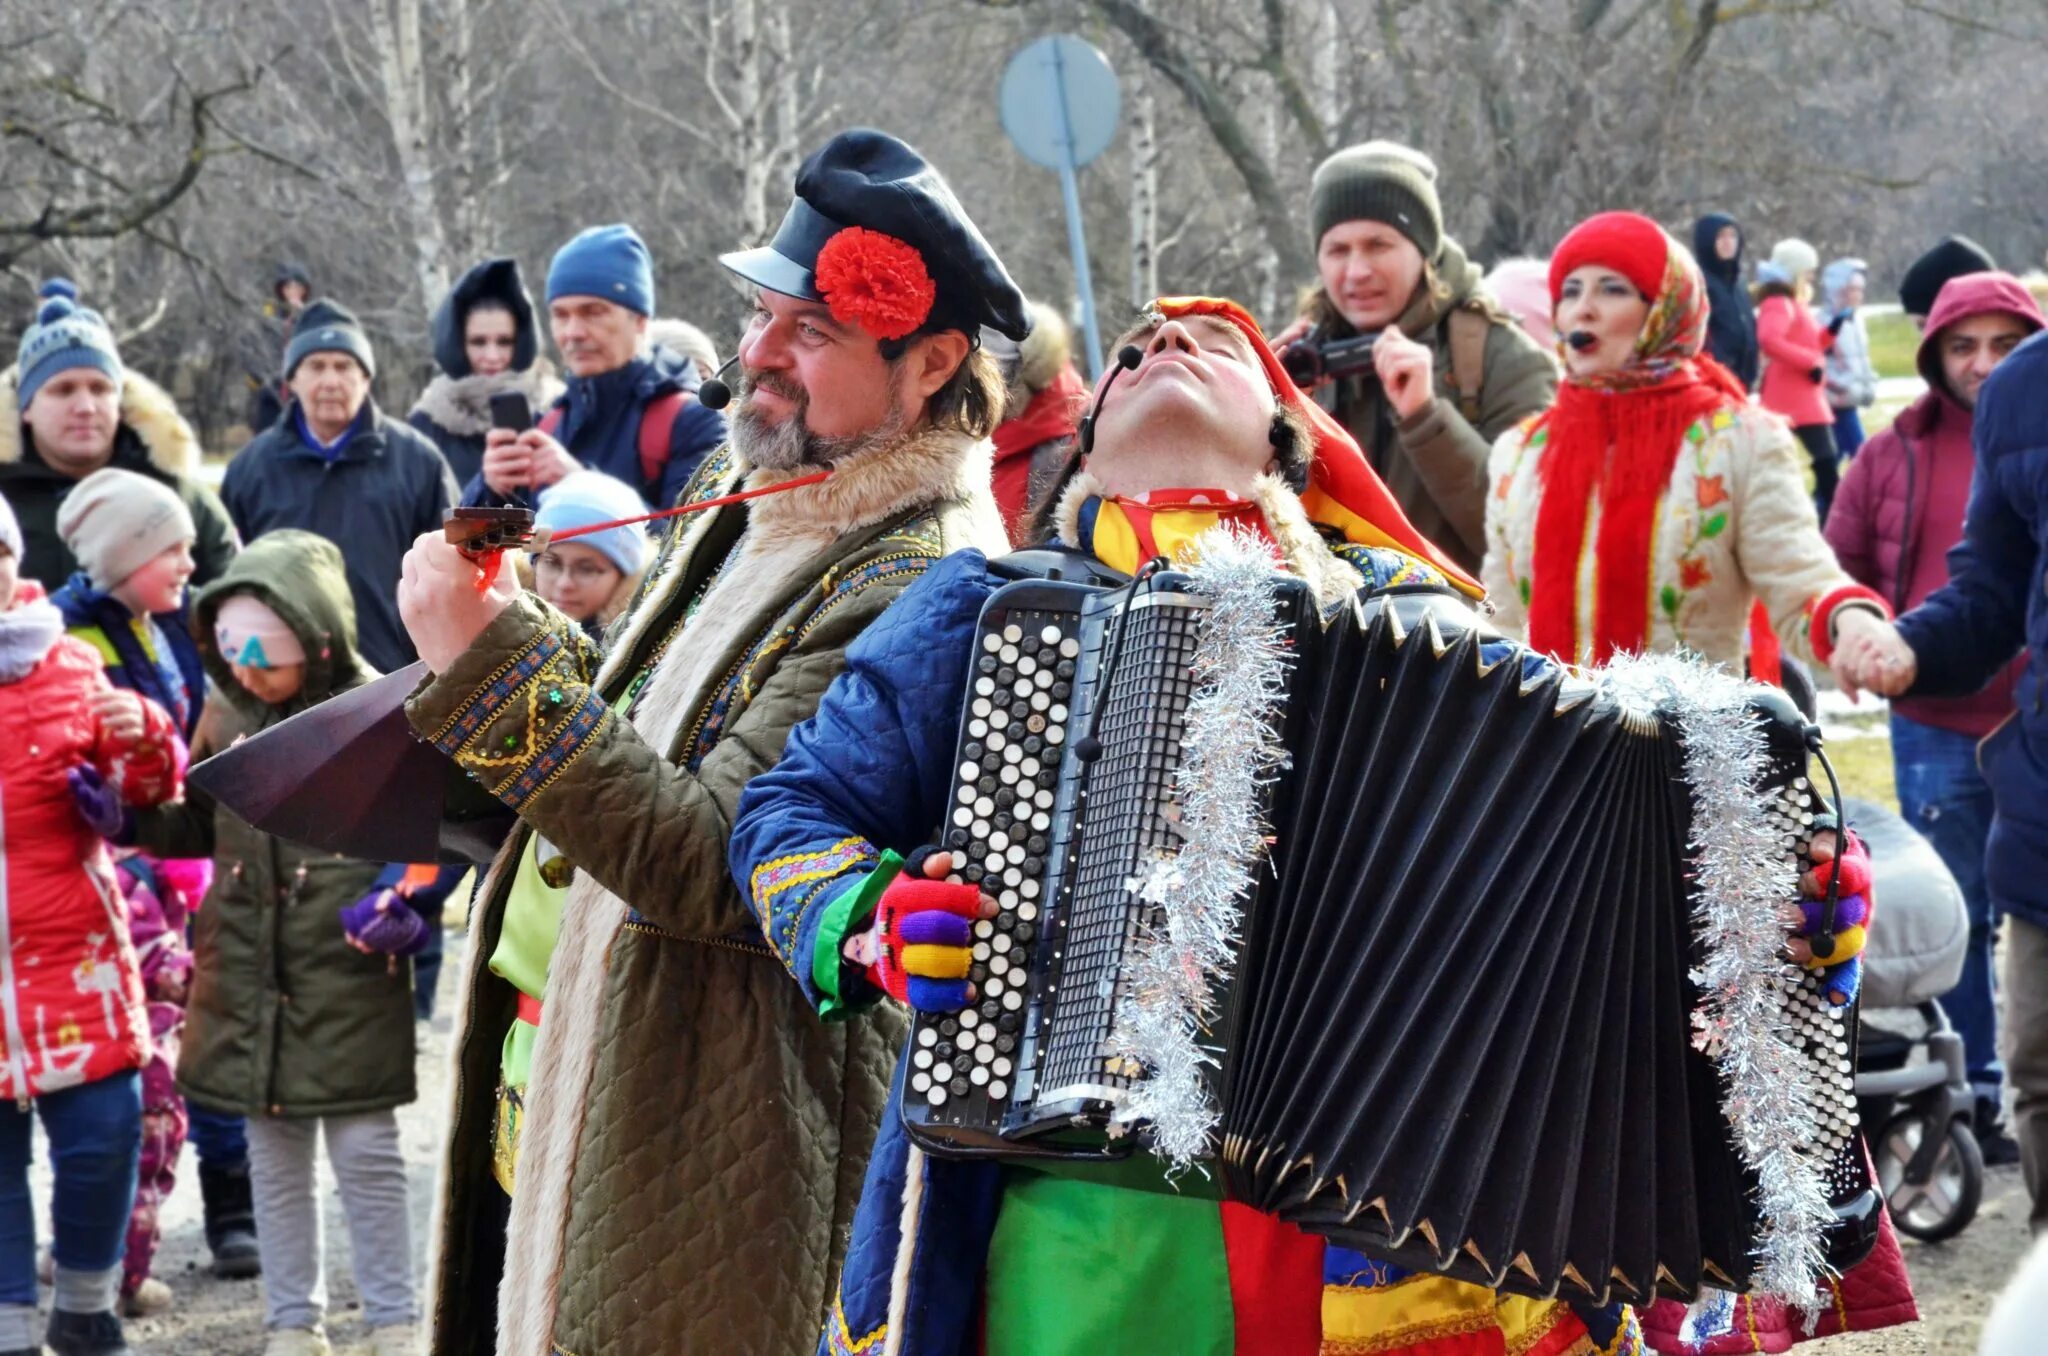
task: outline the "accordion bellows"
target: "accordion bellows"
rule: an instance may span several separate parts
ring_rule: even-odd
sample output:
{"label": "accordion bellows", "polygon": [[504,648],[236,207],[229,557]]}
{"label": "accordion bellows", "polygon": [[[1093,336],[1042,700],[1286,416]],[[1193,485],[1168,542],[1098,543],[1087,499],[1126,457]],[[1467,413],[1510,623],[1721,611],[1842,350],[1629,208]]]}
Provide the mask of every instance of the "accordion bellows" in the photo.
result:
{"label": "accordion bellows", "polygon": [[[1246,901],[1238,959],[1197,1037],[1210,1054],[1222,1194],[1375,1257],[1520,1293],[1606,1303],[1752,1286],[1761,1232],[1757,1175],[1736,1150],[1726,1079],[1693,1038],[1700,953],[1689,878],[1693,806],[1679,726],[1669,711],[1539,663],[1487,631],[1459,598],[1441,591],[1392,589],[1324,621],[1292,585],[1278,590],[1291,659],[1281,721],[1290,765],[1271,787],[1272,860]],[[1133,887],[1180,832],[1174,773],[1196,675],[1189,666],[1209,602],[1171,575],[1129,593],[1038,581],[1009,585],[986,604],[945,842],[1001,909],[978,929],[975,1008],[914,1022],[903,1114],[929,1152],[971,1155],[1097,1155],[1129,1149],[1116,1114],[1148,1073],[1122,1052],[1132,954],[1169,921]],[[1814,980],[1789,965],[1772,976],[1784,1029],[1804,1062],[1814,1140],[1800,1148],[1840,1216],[1827,1260],[1843,1267],[1869,1248],[1877,1216],[1850,1093],[1855,1013],[1829,1007]],[[1787,703],[1761,702],[1768,767],[1753,800],[1794,872],[1815,810],[1802,725]]]}

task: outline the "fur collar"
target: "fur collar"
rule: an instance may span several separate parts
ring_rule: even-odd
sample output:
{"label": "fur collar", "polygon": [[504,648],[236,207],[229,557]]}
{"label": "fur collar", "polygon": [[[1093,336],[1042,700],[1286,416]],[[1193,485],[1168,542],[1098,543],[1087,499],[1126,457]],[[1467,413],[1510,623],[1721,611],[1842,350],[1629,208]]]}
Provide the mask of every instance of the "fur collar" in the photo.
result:
{"label": "fur collar", "polygon": [[[755,501],[750,505],[750,531],[838,536],[866,527],[905,510],[944,500],[991,502],[993,443],[952,431],[926,427],[908,434],[900,441],[837,465],[831,478],[816,485]],[[791,471],[756,471],[736,456],[748,489],[763,487],[810,473],[810,467]]]}
{"label": "fur collar", "polygon": [[455,378],[440,373],[428,384],[410,412],[422,416],[450,434],[463,437],[481,436],[490,429],[489,398],[502,391],[517,390],[524,393],[537,418],[563,391],[562,383],[554,377],[552,366],[539,359],[527,371]]}
{"label": "fur collar", "polygon": [[[1254,482],[1249,500],[1257,505],[1289,569],[1308,584],[1324,608],[1349,600],[1364,584],[1356,570],[1334,554],[1313,525],[1295,492],[1274,474],[1261,474]],[[1080,510],[1091,499],[1106,496],[1100,482],[1085,470],[1077,473],[1061,496],[1054,515],[1057,538],[1070,545],[1080,545],[1083,539],[1079,521]]]}
{"label": "fur collar", "polygon": [[[170,395],[150,380],[131,369],[124,374],[121,402],[121,421],[139,437],[155,469],[174,476],[190,476],[200,468],[201,448],[195,433],[177,409]],[[0,374],[0,465],[20,462],[26,449],[18,395],[18,367],[10,366]]]}

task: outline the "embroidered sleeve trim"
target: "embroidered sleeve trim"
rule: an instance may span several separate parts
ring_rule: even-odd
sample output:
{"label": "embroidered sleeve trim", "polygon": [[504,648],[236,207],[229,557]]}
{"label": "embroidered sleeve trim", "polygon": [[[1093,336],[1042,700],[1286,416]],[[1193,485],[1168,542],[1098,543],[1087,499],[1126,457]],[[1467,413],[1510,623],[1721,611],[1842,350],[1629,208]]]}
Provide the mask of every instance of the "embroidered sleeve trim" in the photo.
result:
{"label": "embroidered sleeve trim", "polygon": [[563,649],[561,637],[551,629],[541,631],[517,654],[501,666],[456,712],[433,737],[432,744],[452,758],[511,701],[521,687]]}
{"label": "embroidered sleeve trim", "polygon": [[888,1328],[886,1322],[864,1336],[856,1339],[849,1331],[841,1300],[836,1298],[827,1332],[827,1356],[870,1356],[881,1351],[887,1338]]}
{"label": "embroidered sleeve trim", "polygon": [[[758,865],[748,881],[748,891],[754,895],[754,910],[766,925],[773,918],[778,896],[815,881],[827,881],[874,860],[874,846],[864,838],[843,838],[820,852],[795,852]],[[781,955],[789,955],[785,945]]]}
{"label": "embroidered sleeve trim", "polygon": [[498,788],[496,794],[514,810],[520,810],[555,781],[585,750],[607,720],[615,719],[607,706],[593,693],[586,689],[582,698],[556,726],[550,736],[537,731],[534,743],[542,743],[540,748],[510,782]]}

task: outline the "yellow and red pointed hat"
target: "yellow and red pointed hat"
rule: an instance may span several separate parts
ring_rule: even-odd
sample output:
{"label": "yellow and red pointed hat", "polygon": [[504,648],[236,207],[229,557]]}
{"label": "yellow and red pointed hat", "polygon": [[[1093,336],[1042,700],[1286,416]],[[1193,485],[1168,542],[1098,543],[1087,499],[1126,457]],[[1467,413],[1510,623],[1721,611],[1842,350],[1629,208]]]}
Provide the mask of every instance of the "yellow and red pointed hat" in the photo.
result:
{"label": "yellow and red pointed hat", "polygon": [[1246,335],[1264,367],[1275,396],[1304,416],[1315,434],[1310,485],[1300,496],[1310,519],[1339,531],[1354,544],[1392,548],[1426,561],[1444,573],[1457,588],[1475,598],[1483,596],[1483,587],[1414,527],[1348,431],[1298,387],[1288,375],[1255,319],[1238,303],[1222,298],[1186,296],[1158,298],[1149,310],[1168,319],[1197,315],[1225,319]]}

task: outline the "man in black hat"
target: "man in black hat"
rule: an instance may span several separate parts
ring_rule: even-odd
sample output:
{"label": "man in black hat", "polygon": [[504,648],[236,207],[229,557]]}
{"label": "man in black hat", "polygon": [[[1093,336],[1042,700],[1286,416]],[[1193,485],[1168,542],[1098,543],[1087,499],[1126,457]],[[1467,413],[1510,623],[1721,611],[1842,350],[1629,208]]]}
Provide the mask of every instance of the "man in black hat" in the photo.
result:
{"label": "man in black hat", "polygon": [[[576,625],[504,578],[480,594],[473,567],[436,534],[421,537],[408,560],[399,605],[434,676],[409,701],[412,724],[520,814],[521,822],[477,891],[457,1065],[458,1096],[443,1182],[431,1318],[437,1353],[542,1352],[809,1351],[826,1311],[902,1027],[887,1014],[821,1025],[790,976],[794,939],[765,935],[728,873],[725,844],[740,793],[813,711],[856,636],[937,559],[958,548],[1006,549],[990,486],[990,431],[1001,416],[1002,380],[976,341],[983,324],[1021,339],[1028,328],[1022,296],[940,177],[911,147],[876,131],[837,135],[799,170],[795,201],[771,244],[723,260],[755,289],[755,308],[738,352],[731,443],[708,456],[682,495],[686,503],[787,483],[787,492],[686,516],[602,663]],[[795,857],[767,868],[787,891],[838,873],[841,863]]]}
{"label": "man in black hat", "polygon": [[1993,271],[1998,267],[1991,253],[1966,236],[1951,234],[1944,237],[1912,263],[1901,277],[1899,293],[1902,309],[1918,329],[1924,330],[1926,320],[1941,289],[1953,278],[1972,273]]}

